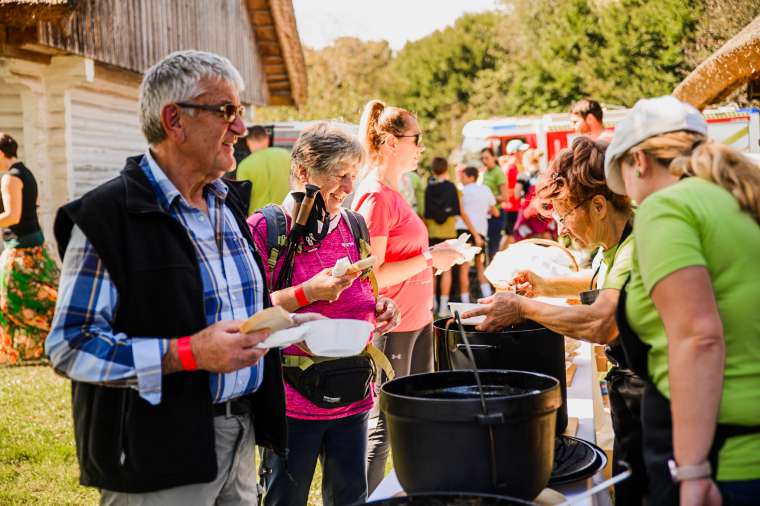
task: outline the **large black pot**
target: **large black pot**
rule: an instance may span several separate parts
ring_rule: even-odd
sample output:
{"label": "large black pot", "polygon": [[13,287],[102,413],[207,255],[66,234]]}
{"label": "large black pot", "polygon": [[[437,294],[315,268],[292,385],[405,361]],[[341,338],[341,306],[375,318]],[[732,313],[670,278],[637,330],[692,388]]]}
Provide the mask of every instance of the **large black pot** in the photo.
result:
{"label": "large black pot", "polygon": [[510,497],[481,494],[461,494],[451,493],[447,494],[437,493],[432,494],[420,494],[408,496],[394,497],[365,503],[372,506],[529,506],[535,504]]}
{"label": "large black pot", "polygon": [[382,385],[380,405],[388,425],[394,468],[405,493],[435,492],[484,493],[534,499],[547,484],[552,473],[556,414],[561,402],[558,381],[550,376],[528,372],[483,370],[479,372],[484,389],[487,415],[484,414],[473,371],[449,371],[419,374],[395,379]]}
{"label": "large black pot", "polygon": [[[528,321],[523,324],[497,332],[478,332],[472,324],[463,326],[472,347],[473,355],[478,368],[483,369],[501,369],[531,371],[552,376],[559,381],[562,400],[562,404],[557,413],[556,433],[561,434],[565,431],[568,421],[564,337],[532,321]],[[434,322],[435,369],[439,371],[450,370],[472,369],[473,365],[468,356],[458,326],[452,322],[447,332],[446,325],[448,319],[441,319]]]}

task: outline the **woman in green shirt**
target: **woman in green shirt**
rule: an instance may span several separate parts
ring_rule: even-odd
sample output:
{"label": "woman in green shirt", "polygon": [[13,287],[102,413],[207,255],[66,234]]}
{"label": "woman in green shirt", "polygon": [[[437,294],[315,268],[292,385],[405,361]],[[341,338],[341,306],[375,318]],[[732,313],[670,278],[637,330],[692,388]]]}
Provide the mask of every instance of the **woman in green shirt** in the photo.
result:
{"label": "woman in green shirt", "polygon": [[[603,249],[606,274],[602,282],[601,276],[545,279],[529,271],[519,273],[514,283],[519,294],[502,292],[480,301],[488,304],[485,308],[463,315],[487,315],[479,330],[495,331],[526,319],[534,321],[558,333],[596,343],[608,345],[607,352],[614,367],[609,371],[610,399],[615,436],[613,469],[616,473],[624,470],[620,461],[629,462],[634,476],[616,487],[615,494],[617,506],[640,506],[646,489],[646,475],[642,456],[639,406],[643,382],[627,366],[623,352],[617,341],[615,314],[621,289],[630,274],[633,243],[631,233],[632,208],[629,198],[614,193],[607,187],[604,172],[604,158],[607,145],[584,137],[577,137],[571,146],[557,155],[539,185],[537,194],[540,199],[551,202],[562,235],[571,235],[579,245],[589,250]],[[539,295],[553,297],[583,297],[589,305],[558,306],[544,303],[530,298]]]}
{"label": "woman in green shirt", "polygon": [[608,151],[605,170],[609,188],[640,203],[634,227],[634,257],[630,282],[622,293],[618,313],[618,326],[626,354],[635,370],[648,380],[642,404],[644,455],[650,482],[650,505],[690,505],[721,504],[748,505],[760,502],[760,311],[756,310],[760,294],[760,171],[735,149],[706,139],[707,125],[698,110],[669,96],[640,101],[618,126]]}

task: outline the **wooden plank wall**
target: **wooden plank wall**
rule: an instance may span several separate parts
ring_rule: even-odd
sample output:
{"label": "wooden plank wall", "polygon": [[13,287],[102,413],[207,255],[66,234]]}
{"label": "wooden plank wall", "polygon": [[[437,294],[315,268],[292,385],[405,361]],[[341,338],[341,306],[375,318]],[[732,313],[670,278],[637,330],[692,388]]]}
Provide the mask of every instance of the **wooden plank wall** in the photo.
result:
{"label": "wooden plank wall", "polygon": [[261,59],[257,50],[255,37],[244,0],[78,0],[68,35],[59,27],[50,23],[38,23],[39,43],[89,57],[105,63],[140,73],[171,52],[184,49],[200,49],[224,55],[236,66],[245,80],[246,88],[241,98],[245,103],[263,105],[267,102],[268,94]]}
{"label": "wooden plank wall", "polygon": [[21,95],[19,91],[13,87],[8,85],[0,80],[0,132],[6,133],[12,136],[17,142],[19,146],[19,158],[23,160],[24,154],[23,116]]}

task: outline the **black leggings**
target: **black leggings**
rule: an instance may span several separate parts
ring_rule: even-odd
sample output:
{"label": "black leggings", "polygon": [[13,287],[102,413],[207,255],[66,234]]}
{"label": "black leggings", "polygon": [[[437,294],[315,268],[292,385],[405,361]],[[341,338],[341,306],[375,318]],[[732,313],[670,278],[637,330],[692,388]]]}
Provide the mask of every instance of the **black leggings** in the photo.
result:
{"label": "black leggings", "polygon": [[[374,338],[374,343],[389,359],[394,370],[396,377],[401,377],[416,373],[431,372],[433,368],[433,341],[432,324],[428,324],[420,329],[414,331],[394,332]],[[374,420],[370,420],[370,427],[368,437],[368,463],[367,472],[369,493],[370,495],[384,478],[385,467],[389,451],[389,444],[387,428],[384,417],[377,408],[373,412]],[[384,373],[377,386],[378,393],[380,385],[386,381]]]}

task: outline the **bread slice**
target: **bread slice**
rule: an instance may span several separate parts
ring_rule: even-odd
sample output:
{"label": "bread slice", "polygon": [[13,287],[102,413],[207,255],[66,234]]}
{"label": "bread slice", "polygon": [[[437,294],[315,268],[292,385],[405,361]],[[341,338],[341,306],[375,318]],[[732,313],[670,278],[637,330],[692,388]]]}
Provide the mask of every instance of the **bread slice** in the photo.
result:
{"label": "bread slice", "polygon": [[268,328],[273,332],[293,326],[295,324],[290,314],[280,306],[272,306],[256,313],[242,324],[240,328],[240,333],[249,333],[253,331]]}

